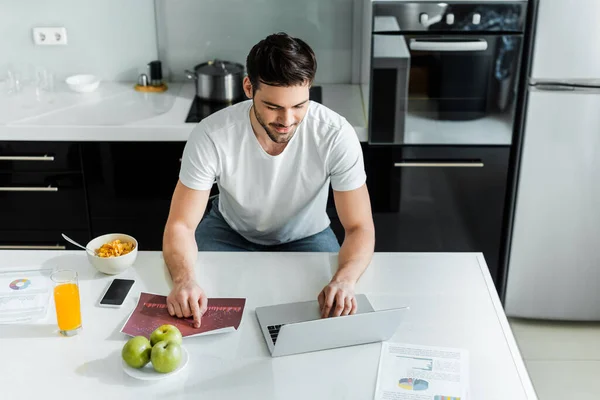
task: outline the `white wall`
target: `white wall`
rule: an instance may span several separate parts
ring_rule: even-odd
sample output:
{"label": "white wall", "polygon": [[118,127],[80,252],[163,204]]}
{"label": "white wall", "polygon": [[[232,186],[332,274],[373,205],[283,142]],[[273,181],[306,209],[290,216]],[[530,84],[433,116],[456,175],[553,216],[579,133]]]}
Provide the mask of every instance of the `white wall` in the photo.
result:
{"label": "white wall", "polygon": [[[304,39],[315,51],[318,63],[316,83],[348,83],[352,81],[353,8],[355,0],[52,0],[0,0],[0,74],[9,63],[23,70],[27,67],[43,67],[53,71],[57,79],[80,73],[93,73],[105,80],[136,81],[139,73],[146,72],[146,63],[160,57],[166,79],[185,80],[184,70],[213,58],[220,58],[245,64],[245,59],[251,47],[270,33],[282,31]],[[34,46],[31,29],[37,26],[63,26],[67,28],[68,46]]]}
{"label": "white wall", "polygon": [[[140,72],[145,72],[147,63],[157,58],[156,29],[153,0],[0,0],[0,69],[10,63],[23,70],[29,65],[36,67],[43,67],[53,71],[58,79],[77,73],[90,73],[98,75],[103,79],[109,80],[134,81]],[[68,46],[34,46],[32,36],[32,28],[37,26],[63,26],[67,28]]]}
{"label": "white wall", "polygon": [[282,31],[305,40],[313,49],[317,57],[318,68],[316,78],[316,83],[350,83],[352,79],[352,52],[353,0],[156,0],[159,43],[159,54],[165,68],[165,74],[170,73],[173,80],[185,80],[184,69],[192,69],[197,64],[216,58],[237,62],[245,65],[245,59],[252,46],[271,33]]}

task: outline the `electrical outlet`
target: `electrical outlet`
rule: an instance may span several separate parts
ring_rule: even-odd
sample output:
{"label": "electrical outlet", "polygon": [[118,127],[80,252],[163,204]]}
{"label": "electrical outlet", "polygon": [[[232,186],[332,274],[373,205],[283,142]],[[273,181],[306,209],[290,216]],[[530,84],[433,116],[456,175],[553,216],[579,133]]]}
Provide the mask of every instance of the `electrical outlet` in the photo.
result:
{"label": "electrical outlet", "polygon": [[66,28],[62,27],[37,27],[33,29],[33,40],[36,45],[67,45],[67,35]]}

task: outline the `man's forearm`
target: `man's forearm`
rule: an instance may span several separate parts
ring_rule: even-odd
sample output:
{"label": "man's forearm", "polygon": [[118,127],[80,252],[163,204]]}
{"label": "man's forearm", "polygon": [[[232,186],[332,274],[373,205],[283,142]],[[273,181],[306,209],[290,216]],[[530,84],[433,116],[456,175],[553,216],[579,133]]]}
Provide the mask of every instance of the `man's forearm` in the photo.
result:
{"label": "man's forearm", "polygon": [[196,262],[198,250],[193,231],[191,231],[186,227],[181,225],[166,226],[163,242],[163,256],[170,273],[173,283],[180,283],[195,279],[194,267]]}
{"label": "man's forearm", "polygon": [[339,253],[338,260],[338,269],[332,280],[337,281],[348,281],[353,283],[357,282],[368,266],[372,258],[374,247],[375,236],[373,229],[363,228],[356,228],[347,232]]}

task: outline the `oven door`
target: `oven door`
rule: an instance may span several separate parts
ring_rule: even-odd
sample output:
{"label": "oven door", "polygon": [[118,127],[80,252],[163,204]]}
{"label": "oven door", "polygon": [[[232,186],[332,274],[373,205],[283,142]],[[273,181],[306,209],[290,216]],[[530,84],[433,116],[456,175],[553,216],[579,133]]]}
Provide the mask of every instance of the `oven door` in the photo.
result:
{"label": "oven door", "polygon": [[370,112],[369,119],[371,144],[400,144],[419,145],[450,144],[473,145],[508,145],[512,142],[517,87],[521,55],[522,34],[494,35],[419,35],[373,34],[373,45]]}

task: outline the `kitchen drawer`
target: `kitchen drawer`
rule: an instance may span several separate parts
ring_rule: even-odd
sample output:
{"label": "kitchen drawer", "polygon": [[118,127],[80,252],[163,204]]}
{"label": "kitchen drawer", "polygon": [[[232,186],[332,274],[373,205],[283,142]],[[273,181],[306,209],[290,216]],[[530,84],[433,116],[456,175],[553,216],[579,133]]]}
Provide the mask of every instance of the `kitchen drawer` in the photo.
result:
{"label": "kitchen drawer", "polygon": [[92,218],[107,218],[119,220],[124,219],[143,221],[166,221],[173,193],[178,179],[184,142],[119,142],[117,143],[84,143],[83,148],[83,162],[89,201],[90,214]]}
{"label": "kitchen drawer", "polygon": [[[465,185],[485,198],[492,192],[505,187],[510,148],[501,146],[461,147],[426,147],[394,146],[374,146],[369,149],[367,164],[368,182],[373,211],[378,212],[393,212],[398,211],[400,204],[399,199],[403,182],[407,183],[412,176],[417,176],[425,183],[433,185],[434,190],[436,182],[430,179],[437,179],[439,184],[443,183],[451,185],[453,197],[464,197],[460,189],[466,189]],[[413,192],[412,196],[419,196]]]}
{"label": "kitchen drawer", "polygon": [[497,271],[503,239],[504,209],[510,147],[383,147],[371,147],[369,154],[368,181],[376,233],[376,251],[426,252],[483,252],[493,278],[497,279]]}
{"label": "kitchen drawer", "polygon": [[88,230],[88,218],[82,173],[44,173],[22,172],[20,173],[0,173],[0,230],[46,230],[55,229]]}
{"label": "kitchen drawer", "polygon": [[35,142],[5,141],[0,143],[0,172],[21,171],[66,171],[81,172],[81,168],[80,147],[78,143],[60,142]]}
{"label": "kitchen drawer", "polygon": [[88,230],[32,230],[20,231],[0,230],[0,250],[81,250],[62,238],[61,234],[64,233],[71,238],[84,245],[90,241],[90,235]]}

